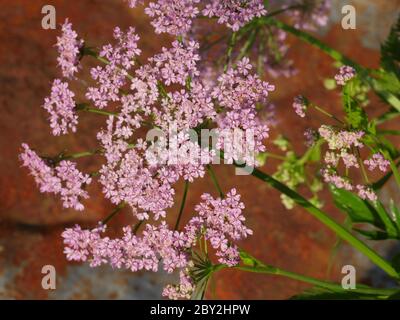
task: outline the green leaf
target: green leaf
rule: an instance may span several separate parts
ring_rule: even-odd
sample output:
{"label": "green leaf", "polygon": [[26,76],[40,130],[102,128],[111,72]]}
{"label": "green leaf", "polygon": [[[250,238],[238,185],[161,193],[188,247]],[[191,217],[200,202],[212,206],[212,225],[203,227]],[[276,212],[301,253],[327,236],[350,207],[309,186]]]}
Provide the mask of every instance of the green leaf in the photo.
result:
{"label": "green leaf", "polygon": [[240,250],[239,253],[241,259],[244,264],[248,266],[254,267],[259,265],[263,265],[263,263],[252,256],[246,252],[242,250]]}
{"label": "green leaf", "polygon": [[399,237],[399,233],[396,225],[392,219],[391,220],[390,216],[383,206],[379,201],[375,201],[373,205],[381,220],[384,224],[384,229],[387,233],[389,238],[397,238]]}
{"label": "green leaf", "polygon": [[[331,190],[334,200],[336,206],[349,216],[351,220],[353,230],[370,239],[376,240],[393,239],[400,239],[400,230],[398,222],[393,217],[384,207],[381,202],[377,201],[371,203],[358,197],[357,195],[349,191],[331,186]],[[353,225],[358,223],[365,223],[369,225],[367,229],[359,229]]]}
{"label": "green leaf", "polygon": [[379,219],[374,214],[374,213],[366,203],[366,202],[359,198],[358,196],[351,192],[343,189],[339,189],[331,185],[330,189],[337,207],[349,215],[350,218],[353,223],[368,223],[373,224],[377,223]]}
{"label": "green leaf", "polygon": [[346,114],[346,120],[353,128],[358,129],[364,129],[368,127],[368,119],[366,114],[363,108],[359,104],[355,98],[356,93],[357,89],[355,87],[355,83],[351,81],[344,86],[343,91],[343,100],[344,110]]}
{"label": "green leaf", "polygon": [[240,257],[242,261],[245,265],[252,266],[256,265],[255,264],[255,263],[251,256],[245,252],[241,251],[240,253]]}

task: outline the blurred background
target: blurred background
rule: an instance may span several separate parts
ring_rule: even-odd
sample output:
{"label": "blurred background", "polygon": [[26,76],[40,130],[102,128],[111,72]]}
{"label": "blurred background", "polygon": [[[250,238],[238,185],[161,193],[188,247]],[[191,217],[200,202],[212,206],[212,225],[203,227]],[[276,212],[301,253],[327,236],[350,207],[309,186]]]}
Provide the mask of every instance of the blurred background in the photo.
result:
{"label": "blurred background", "polygon": [[[145,57],[151,55],[170,42],[167,36],[155,36],[142,7],[132,10],[121,0],[83,0],[77,1],[57,0],[0,0],[0,192],[0,299],[161,299],[161,288],[175,277],[147,272],[133,273],[104,267],[93,269],[85,265],[67,262],[63,253],[61,234],[64,227],[79,223],[86,227],[93,227],[97,221],[107,216],[113,207],[102,195],[100,187],[93,183],[90,188],[91,199],[85,203],[87,209],[82,213],[63,209],[59,200],[51,196],[39,193],[32,178],[18,160],[21,143],[25,142],[46,154],[55,154],[67,148],[70,153],[95,148],[95,135],[106,119],[95,115],[85,115],[81,117],[77,135],[54,138],[50,133],[46,112],[40,107],[49,91],[52,80],[59,76],[54,45],[59,31],[59,25],[68,17],[79,35],[91,45],[102,45],[111,40],[113,26],[127,27],[133,25],[141,38],[139,43]],[[380,286],[391,284],[363,257],[344,244],[337,248],[335,235],[299,207],[287,212],[280,201],[278,193],[250,176],[235,176],[231,166],[218,166],[216,170],[224,191],[236,186],[246,205],[246,219],[255,234],[240,245],[262,261],[296,272],[324,279],[341,280],[341,266],[349,264],[356,266],[358,282]],[[366,67],[377,67],[379,63],[379,45],[386,37],[400,10],[400,0],[361,0],[345,1],[335,0],[331,9],[329,26],[317,31],[317,36],[330,45]],[[267,79],[278,88],[270,97],[277,108],[277,127],[272,133],[279,131],[291,139],[298,151],[304,150],[303,131],[309,126],[316,126],[324,119],[316,117],[302,121],[290,110],[294,95],[303,94],[316,103],[326,105],[332,113],[341,111],[339,91],[326,91],[323,85],[324,78],[333,78],[336,71],[330,58],[310,46],[290,38],[292,47],[290,55],[299,71],[296,76],[289,78]],[[207,298],[234,299],[284,299],[302,291],[307,285],[288,279],[263,275],[247,274],[231,270],[224,270],[212,281],[207,294]],[[196,181],[190,189],[187,202],[186,219],[202,193],[209,190],[215,195],[211,181],[207,177]],[[357,14],[357,30],[343,30],[340,25],[341,8],[345,4],[354,4]],[[47,4],[55,5],[57,15],[58,30],[42,30],[41,25],[41,8]],[[57,272],[57,290],[44,290],[41,286],[43,265],[54,265]],[[398,251],[394,243],[389,242],[384,246],[371,243],[382,255],[389,256]],[[112,232],[120,230],[129,214],[120,214],[111,225]],[[89,170],[96,167],[95,159],[79,159],[79,168]],[[371,112],[380,113],[387,108],[379,100],[371,98]],[[325,208],[339,222],[345,217],[327,201]],[[390,181],[383,191],[384,196],[398,198]],[[270,173],[276,164],[271,159],[262,169]],[[74,87],[77,96],[82,98],[83,90]],[[182,188],[179,184],[177,190],[179,200]],[[171,208],[171,215],[176,213],[176,208]]]}

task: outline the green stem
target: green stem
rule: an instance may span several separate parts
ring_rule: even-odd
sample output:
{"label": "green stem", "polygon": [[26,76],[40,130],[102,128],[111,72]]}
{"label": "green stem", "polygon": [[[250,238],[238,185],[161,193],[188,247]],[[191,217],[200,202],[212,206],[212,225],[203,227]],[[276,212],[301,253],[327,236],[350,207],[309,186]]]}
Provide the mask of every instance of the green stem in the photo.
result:
{"label": "green stem", "polygon": [[122,209],[125,205],[125,203],[122,203],[118,205],[106,218],[102,220],[102,224],[105,225]]}
{"label": "green stem", "polygon": [[328,112],[322,108],[316,105],[312,104],[309,104],[318,111],[327,116],[335,120],[341,124],[344,125],[345,123],[332,114]]}
{"label": "green stem", "polygon": [[183,197],[181,203],[179,212],[177,220],[175,225],[174,230],[178,230],[180,221],[182,216],[186,200],[188,190],[189,186],[189,182],[187,181],[185,181]]}
{"label": "green stem", "polygon": [[357,154],[357,160],[361,169],[362,174],[365,182],[366,184],[370,184],[368,176],[363,162],[361,156],[359,148],[357,146],[356,150]]}
{"label": "green stem", "polygon": [[100,149],[96,149],[91,151],[86,151],[75,153],[63,155],[58,159],[56,160],[59,161],[72,159],[76,159],[84,157],[90,156],[101,153],[101,151]]}
{"label": "green stem", "polygon": [[133,228],[133,231],[132,231],[135,236],[137,232],[142,224],[143,224],[144,220],[140,220],[138,223],[137,222]]}
{"label": "green stem", "polygon": [[259,31],[258,27],[257,29],[252,30],[247,40],[240,50],[240,51],[236,59],[236,62],[240,61],[248,52],[252,47],[257,37],[257,35]]}
{"label": "green stem", "polygon": [[[259,265],[257,266],[239,266],[233,267],[236,269],[249,272],[268,274],[282,276],[295,280],[303,282],[317,286],[323,288],[336,291],[344,291],[343,287],[338,284],[326,281],[316,279],[311,277],[288,271],[273,266],[267,265]],[[387,289],[371,288],[365,287],[367,288],[360,288],[350,290],[354,292],[366,294],[380,294],[384,296],[389,296],[397,291],[394,289]]]}
{"label": "green stem", "polygon": [[[89,151],[85,151],[77,153],[68,154],[64,155],[63,154],[57,158],[56,157],[57,162],[64,160],[81,158],[84,157],[91,156],[96,154],[100,154],[104,151],[101,149],[94,149],[96,150]],[[135,147],[136,146],[132,144],[128,144],[127,148],[130,149]],[[42,157],[45,158],[49,158],[47,157]]]}
{"label": "green stem", "polygon": [[[107,65],[110,64],[110,61],[105,58],[100,56],[97,52],[90,48],[86,47],[84,47],[82,53],[84,55],[91,56],[102,62]],[[133,76],[126,72],[126,77],[132,80],[135,78]],[[116,68],[117,70],[122,71],[124,70],[116,66]]]}
{"label": "green stem", "polygon": [[237,33],[235,32],[233,32],[229,41],[228,47],[226,61],[223,70],[225,72],[227,71],[231,58],[232,53],[235,45],[236,43],[236,39]]}
{"label": "green stem", "polygon": [[111,112],[94,108],[89,107],[86,103],[82,103],[77,105],[76,108],[77,111],[83,111],[98,114],[109,116],[116,116],[119,114],[115,112]]}
{"label": "green stem", "polygon": [[214,171],[210,165],[207,165],[207,169],[209,173],[213,183],[218,191],[221,198],[224,198],[224,194],[219,184]]}
{"label": "green stem", "polygon": [[294,5],[284,8],[273,11],[264,16],[264,18],[270,18],[274,16],[278,15],[287,11],[299,9],[301,9],[305,7],[305,5]]}
{"label": "green stem", "polygon": [[268,159],[268,157],[276,159],[285,161],[286,159],[286,157],[284,156],[279,155],[272,153],[268,152],[265,152],[265,154],[267,157]]}

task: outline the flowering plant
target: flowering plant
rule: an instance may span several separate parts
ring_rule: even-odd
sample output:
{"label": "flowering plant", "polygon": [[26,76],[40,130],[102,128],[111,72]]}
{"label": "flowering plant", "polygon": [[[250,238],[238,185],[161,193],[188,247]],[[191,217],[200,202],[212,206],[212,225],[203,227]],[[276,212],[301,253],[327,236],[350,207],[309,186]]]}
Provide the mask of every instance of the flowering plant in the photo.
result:
{"label": "flowering plant", "polygon": [[[105,197],[116,206],[114,211],[89,230],[77,225],[62,232],[67,260],[88,261],[92,267],[108,264],[115,268],[125,268],[135,272],[141,270],[179,272],[179,283],[166,286],[162,294],[171,299],[203,297],[210,277],[224,268],[235,268],[243,271],[282,275],[313,284],[327,294],[347,294],[339,284],[307,277],[271,266],[258,260],[238,245],[254,232],[247,227],[245,206],[235,187],[226,193],[221,187],[212,166],[220,162],[237,167],[237,173],[250,175],[278,190],[283,204],[288,210],[298,204],[396,280],[400,279],[399,266],[384,259],[346,227],[333,220],[325,211],[319,193],[325,185],[329,186],[335,204],[347,214],[355,231],[370,239],[400,239],[400,210],[393,201],[388,209],[381,202],[377,193],[392,175],[400,188],[400,174],[397,167],[398,148],[385,137],[394,133],[381,130],[379,126],[400,114],[400,75],[398,55],[400,24],[394,26],[387,42],[382,47],[382,64],[379,70],[367,69],[324,44],[305,31],[327,24],[328,0],[287,1],[283,6],[279,1],[241,0],[208,1],[190,0],[158,0],[149,2],[144,10],[150,18],[156,33],[169,33],[174,39],[170,45],[147,59],[141,57],[140,38],[133,26],[124,31],[118,27],[114,29],[112,42],[98,49],[89,46],[74,30],[70,21],[66,20],[57,39],[58,63],[63,76],[53,81],[49,97],[45,98],[43,107],[49,114],[51,133],[56,136],[77,132],[80,112],[91,112],[106,117],[104,127],[97,133],[98,147],[93,150],[70,154],[63,153],[50,157],[41,156],[24,142],[20,156],[23,166],[28,168],[42,192],[55,194],[61,198],[64,207],[82,211],[89,196],[86,186],[98,179]],[[287,55],[289,48],[285,38],[289,33],[322,50],[336,60],[340,66],[334,77],[334,87],[340,89],[343,99],[344,117],[334,115],[300,94],[292,99],[294,111],[304,121],[313,111],[325,115],[327,122],[314,129],[310,128],[304,132],[307,151],[297,155],[288,139],[281,135],[272,141],[282,154],[269,153],[266,148],[270,129],[275,126],[274,108],[268,99],[271,93],[278,89],[272,84],[275,77],[291,77],[297,72]],[[204,192],[185,226],[180,224],[190,183],[207,175],[211,177],[219,197]],[[69,85],[79,80],[82,59],[93,58],[100,63],[89,71],[93,82],[85,88],[85,101],[77,101]],[[123,228],[119,237],[111,238],[105,235],[109,222],[126,206],[137,222]],[[377,117],[369,118],[365,110],[368,91],[374,91],[391,109]],[[383,289],[361,286],[350,293],[359,297],[388,298],[400,289]],[[104,161],[97,171],[89,173],[78,171],[76,159],[100,154]],[[207,19],[207,23],[224,25],[225,33],[217,41],[201,43],[208,30],[198,23],[200,19]],[[181,180],[184,184],[184,192],[175,224],[171,226],[167,222],[170,209],[176,202],[175,186]],[[270,175],[257,169],[272,157],[280,161],[275,173]],[[379,180],[372,183],[368,173],[378,170],[386,174]],[[211,64],[208,58],[212,46],[222,57]],[[303,185],[310,190],[313,196],[308,199],[297,192]],[[369,223],[374,229],[356,229],[356,223]],[[143,1],[128,0],[129,7],[144,5]],[[290,24],[277,19],[282,14]],[[361,171],[362,181],[356,175]]]}

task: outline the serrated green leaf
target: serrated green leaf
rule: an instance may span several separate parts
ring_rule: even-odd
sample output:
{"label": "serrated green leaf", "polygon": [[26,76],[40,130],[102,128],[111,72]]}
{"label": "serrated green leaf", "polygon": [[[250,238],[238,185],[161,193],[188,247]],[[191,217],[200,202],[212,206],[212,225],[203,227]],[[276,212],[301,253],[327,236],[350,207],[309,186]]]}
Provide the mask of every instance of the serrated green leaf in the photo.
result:
{"label": "serrated green leaf", "polygon": [[343,89],[343,100],[344,110],[346,114],[346,120],[353,128],[358,129],[363,129],[367,128],[369,123],[368,118],[363,108],[362,108],[354,97],[357,93],[357,89],[354,87],[357,85],[355,81],[351,81],[345,85]]}

